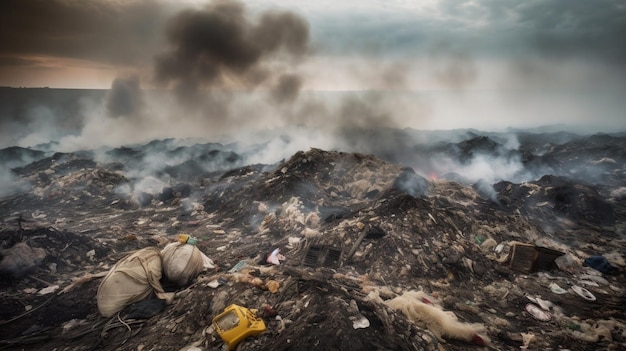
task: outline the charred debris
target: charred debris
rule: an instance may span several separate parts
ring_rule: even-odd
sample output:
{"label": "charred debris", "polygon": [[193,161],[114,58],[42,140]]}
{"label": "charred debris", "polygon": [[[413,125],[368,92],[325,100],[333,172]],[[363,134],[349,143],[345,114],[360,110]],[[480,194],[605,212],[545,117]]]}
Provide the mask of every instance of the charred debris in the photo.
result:
{"label": "charred debris", "polygon": [[[505,141],[511,136],[467,131],[453,136],[433,133],[429,142],[407,144],[407,140],[423,140],[417,131],[395,132],[388,144],[362,152],[305,149],[272,165],[248,163],[252,148],[242,150],[234,144],[187,144],[171,139],[113,149],[62,153],[16,148],[0,149],[0,158],[19,188],[0,198],[1,234],[0,349],[115,350],[216,350],[224,346],[211,320],[232,304],[254,309],[265,324],[265,331],[240,342],[236,350],[411,350],[624,349],[626,345],[625,252],[626,194],[626,136],[517,133],[515,144]],[[112,318],[102,317],[95,302],[100,279],[123,257],[145,247],[164,247],[182,233],[197,239],[197,247],[216,264],[182,288],[163,280],[163,289],[174,297],[151,314],[131,314],[134,305]],[[465,167],[478,158],[509,161],[519,168],[507,178],[476,179]],[[440,159],[453,160],[458,167],[437,175]],[[269,265],[267,256],[278,248],[283,260]]]}

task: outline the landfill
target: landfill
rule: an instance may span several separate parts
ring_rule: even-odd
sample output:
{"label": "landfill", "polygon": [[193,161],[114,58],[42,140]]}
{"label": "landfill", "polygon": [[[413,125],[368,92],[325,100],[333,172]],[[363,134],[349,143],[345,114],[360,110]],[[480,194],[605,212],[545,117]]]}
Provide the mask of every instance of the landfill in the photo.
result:
{"label": "landfill", "polygon": [[[379,154],[316,149],[302,150],[275,164],[246,164],[245,157],[216,144],[194,144],[190,158],[147,175],[138,175],[149,153],[174,154],[182,149],[171,139],[109,150],[105,159],[88,151],[46,155],[11,169],[15,176],[31,185],[30,191],[14,193],[0,198],[0,350],[46,349],[51,350],[468,350],[626,350],[626,136],[557,136],[520,134],[520,146],[505,157],[518,157],[534,177],[471,181],[462,173],[430,175],[403,159]],[[470,136],[465,141],[414,146],[411,150],[432,164],[443,155],[468,163],[478,153],[503,156],[495,136]],[[141,253],[150,252],[149,282],[137,287],[138,294],[112,307],[103,304],[112,274],[143,280],[119,267]]]}

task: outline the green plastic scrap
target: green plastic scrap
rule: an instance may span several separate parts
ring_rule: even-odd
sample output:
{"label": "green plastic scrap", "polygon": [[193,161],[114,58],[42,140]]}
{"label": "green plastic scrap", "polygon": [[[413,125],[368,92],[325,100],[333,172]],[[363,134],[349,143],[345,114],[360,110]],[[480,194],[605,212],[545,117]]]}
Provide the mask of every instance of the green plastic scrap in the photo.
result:
{"label": "green plastic scrap", "polygon": [[579,330],[581,329],[580,325],[572,322],[572,323],[569,324],[568,327],[569,328],[573,330]]}
{"label": "green plastic scrap", "polygon": [[246,264],[246,261],[244,260],[242,260],[240,261],[227,272],[232,273],[240,271]]}

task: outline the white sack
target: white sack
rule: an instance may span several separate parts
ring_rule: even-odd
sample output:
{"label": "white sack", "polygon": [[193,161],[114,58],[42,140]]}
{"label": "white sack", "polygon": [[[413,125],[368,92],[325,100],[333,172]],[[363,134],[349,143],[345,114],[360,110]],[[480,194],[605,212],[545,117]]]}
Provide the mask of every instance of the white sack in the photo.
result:
{"label": "white sack", "polygon": [[97,295],[97,302],[100,313],[105,317],[110,317],[122,310],[127,306],[135,302],[140,301],[148,297],[153,293],[164,293],[163,289],[160,283],[162,272],[162,261],[159,249],[155,247],[149,247],[140,250],[122,259],[114,266],[111,269],[100,284]]}
{"label": "white sack", "polygon": [[195,245],[184,244],[179,242],[174,242],[167,245],[161,252],[163,259],[163,272],[166,279],[171,282],[179,286],[183,286],[187,285],[203,271],[208,268],[214,268],[213,261],[202,253]]}

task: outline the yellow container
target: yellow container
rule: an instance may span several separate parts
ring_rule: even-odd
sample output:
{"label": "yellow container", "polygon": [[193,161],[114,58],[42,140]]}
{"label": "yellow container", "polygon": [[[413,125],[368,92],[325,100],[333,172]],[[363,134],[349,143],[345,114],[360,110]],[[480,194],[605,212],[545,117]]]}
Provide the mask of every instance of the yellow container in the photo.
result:
{"label": "yellow container", "polygon": [[265,331],[266,327],[264,321],[256,316],[257,310],[250,310],[244,307],[234,304],[232,304],[225,308],[223,312],[217,316],[212,321],[214,328],[222,339],[228,345],[228,350],[232,350],[244,339],[250,336],[256,336]]}
{"label": "yellow container", "polygon": [[187,243],[188,239],[189,239],[189,235],[187,234],[179,234],[178,237],[178,241],[183,244]]}

